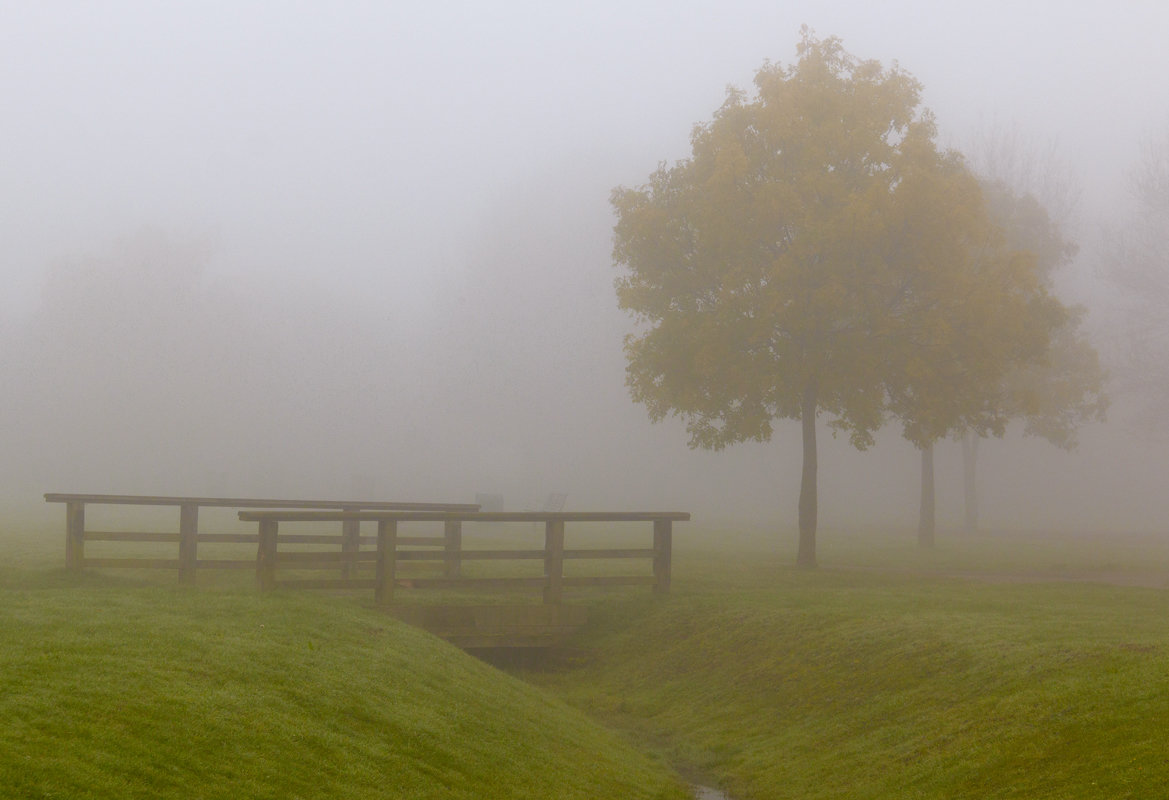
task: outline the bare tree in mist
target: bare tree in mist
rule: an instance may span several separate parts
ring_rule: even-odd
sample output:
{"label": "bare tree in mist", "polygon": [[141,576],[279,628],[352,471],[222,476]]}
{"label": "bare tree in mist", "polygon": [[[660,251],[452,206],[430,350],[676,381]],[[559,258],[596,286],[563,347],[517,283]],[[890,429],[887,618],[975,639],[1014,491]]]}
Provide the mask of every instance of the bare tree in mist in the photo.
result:
{"label": "bare tree in mist", "polygon": [[1121,305],[1119,368],[1120,387],[1138,403],[1137,420],[1142,429],[1164,435],[1169,429],[1169,318],[1169,130],[1168,126],[1160,136],[1146,141],[1129,176],[1131,202],[1124,210],[1127,217],[1106,232],[1102,250],[1100,271],[1119,292]]}
{"label": "bare tree in mist", "polygon": [[[1073,165],[1059,156],[1058,143],[1054,140],[1038,141],[1024,134],[1017,123],[1010,125],[997,122],[978,128],[963,150],[972,169],[987,184],[1007,187],[1019,198],[1031,198],[1041,206],[1045,215],[1058,229],[1065,230],[1073,226],[1080,204],[1082,189]],[[1068,256],[1074,255],[1074,248]]]}
{"label": "bare tree in mist", "polygon": [[583,156],[519,172],[462,246],[458,269],[441,295],[437,317],[443,323],[428,331],[416,360],[429,388],[432,408],[444,418],[443,433],[434,443],[450,461],[450,471],[479,491],[502,492],[509,507],[532,506],[554,491],[567,491],[572,504],[604,502],[636,506],[668,495],[668,470],[659,475],[633,463],[661,456],[644,445],[646,424],[627,403],[620,381],[622,373],[621,338],[627,321],[613,305],[611,279],[598,265],[608,261],[613,215],[603,196],[607,185],[595,172],[596,163]]}
{"label": "bare tree in mist", "polygon": [[[1018,127],[994,126],[978,132],[970,149],[972,166],[982,179],[983,191],[993,219],[1002,228],[1010,248],[1033,255],[1044,287],[1054,293],[1054,274],[1075,257],[1079,249],[1065,234],[1073,225],[1081,191],[1072,166],[1059,158],[1054,141],[1038,144],[1022,135]],[[1053,335],[1050,350],[1044,362],[1020,364],[1007,377],[1000,389],[1010,416],[1023,421],[1025,434],[1038,436],[1065,450],[1077,445],[1077,429],[1090,422],[1103,420],[1109,403],[1105,392],[1106,374],[1084,328],[1086,309],[1074,306]],[[960,432],[963,459],[964,529],[969,534],[978,529],[977,463],[980,441],[986,434],[972,427]]]}

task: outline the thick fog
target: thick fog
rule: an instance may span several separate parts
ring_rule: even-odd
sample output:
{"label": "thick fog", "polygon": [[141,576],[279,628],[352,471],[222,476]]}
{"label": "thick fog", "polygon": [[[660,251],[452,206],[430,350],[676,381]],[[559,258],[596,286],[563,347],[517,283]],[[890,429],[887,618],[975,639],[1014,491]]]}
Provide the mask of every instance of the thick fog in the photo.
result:
{"label": "thick fog", "polygon": [[[41,512],[43,491],[470,501],[477,492],[502,493],[508,508],[538,507],[547,492],[568,492],[568,508],[690,509],[698,520],[794,524],[800,462],[798,424],[780,423],[773,441],[714,453],[688,450],[680,422],[653,425],[625,391],[622,340],[633,323],[615,306],[609,191],[643,182],[659,162],[687,157],[689,132],[721,104],[728,84],[747,87],[764,60],[792,62],[801,24],[838,37],[855,56],[898,63],[922,82],[945,144],[970,151],[1007,130],[1024,152],[1070,177],[1065,223],[1081,254],[1058,278],[1066,299],[1089,306],[1089,324],[1105,355],[1121,349],[1100,230],[1124,223],[1127,171],[1169,121],[1169,7],[1161,2],[722,2],[674,3],[0,3],[0,190],[4,291],[0,296],[0,361],[5,387],[0,426],[0,502],[15,516]],[[989,528],[1157,529],[1169,508],[1163,440],[1128,422],[1121,395],[1108,423],[1086,429],[1072,454],[1011,432],[981,449],[982,523]],[[822,429],[820,500],[823,525],[911,526],[916,516],[918,454],[890,427],[870,452],[858,453]],[[943,525],[961,518],[959,447],[939,446],[939,516]]]}

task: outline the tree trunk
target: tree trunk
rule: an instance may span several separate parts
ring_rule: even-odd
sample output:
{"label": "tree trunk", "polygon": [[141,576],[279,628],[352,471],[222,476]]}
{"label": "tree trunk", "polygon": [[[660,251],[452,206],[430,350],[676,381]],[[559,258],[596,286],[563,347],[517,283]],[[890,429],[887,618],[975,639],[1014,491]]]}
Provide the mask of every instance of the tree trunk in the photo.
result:
{"label": "tree trunk", "polygon": [[936,525],[935,508],[934,463],[934,447],[932,442],[921,449],[921,493],[919,519],[918,542],[921,547],[930,548],[934,546]]}
{"label": "tree trunk", "polygon": [[818,507],[817,492],[817,449],[815,424],[817,400],[817,388],[814,379],[805,388],[802,401],[801,415],[803,438],[803,464],[799,505],[799,544],[797,558],[797,566],[811,568],[816,567],[816,535]]}
{"label": "tree trunk", "polygon": [[978,445],[980,437],[973,433],[967,432],[961,438],[963,458],[964,480],[964,533],[973,534],[978,531],[978,512],[976,468]]}

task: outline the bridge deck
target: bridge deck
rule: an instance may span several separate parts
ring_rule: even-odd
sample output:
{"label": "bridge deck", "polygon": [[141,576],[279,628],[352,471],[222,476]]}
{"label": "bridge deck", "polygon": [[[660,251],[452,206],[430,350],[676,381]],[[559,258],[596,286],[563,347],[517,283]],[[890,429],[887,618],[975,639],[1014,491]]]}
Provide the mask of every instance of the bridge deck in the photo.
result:
{"label": "bridge deck", "polygon": [[464,649],[531,648],[543,648],[555,645],[587,622],[587,611],[582,606],[562,605],[394,605],[387,612],[399,620],[424,629]]}

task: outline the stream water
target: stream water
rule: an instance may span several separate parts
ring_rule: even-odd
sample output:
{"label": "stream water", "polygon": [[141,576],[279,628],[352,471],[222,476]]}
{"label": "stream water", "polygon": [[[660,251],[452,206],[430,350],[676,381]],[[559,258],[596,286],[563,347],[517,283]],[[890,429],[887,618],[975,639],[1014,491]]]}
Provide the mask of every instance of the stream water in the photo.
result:
{"label": "stream water", "polygon": [[693,785],[696,800],[731,800],[726,794],[717,789],[699,785]]}

